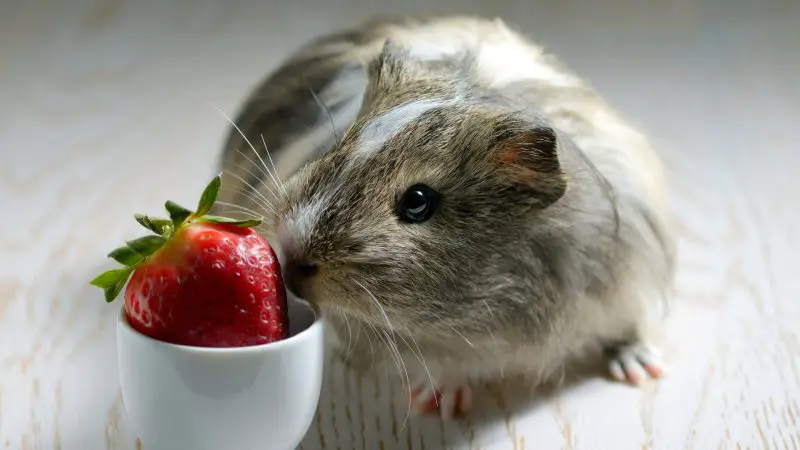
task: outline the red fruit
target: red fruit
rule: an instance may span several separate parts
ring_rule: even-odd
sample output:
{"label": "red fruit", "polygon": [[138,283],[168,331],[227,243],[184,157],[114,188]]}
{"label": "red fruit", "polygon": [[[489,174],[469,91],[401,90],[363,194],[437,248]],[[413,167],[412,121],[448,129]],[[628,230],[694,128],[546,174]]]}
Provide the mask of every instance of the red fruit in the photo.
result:
{"label": "red fruit", "polygon": [[286,301],[276,255],[265,240],[250,228],[240,228],[229,224],[197,223],[180,229],[165,246],[137,267],[125,290],[125,311],[132,326],[139,331],[156,339],[180,344],[210,347],[235,347],[261,344],[286,338]]}
{"label": "red fruit", "polygon": [[155,339],[176,344],[209,347],[238,347],[263,344],[284,339],[288,336],[288,320],[285,290],[277,257],[268,242],[251,228],[261,222],[257,220],[238,221],[206,214],[214,203],[221,181],[219,175],[206,188],[195,213],[170,202],[165,205],[172,220],[137,216],[139,223],[156,233],[130,242],[108,255],[127,267],[109,271],[96,278],[91,284],[103,288],[108,302],[113,301],[125,285],[125,313],[131,327]]}

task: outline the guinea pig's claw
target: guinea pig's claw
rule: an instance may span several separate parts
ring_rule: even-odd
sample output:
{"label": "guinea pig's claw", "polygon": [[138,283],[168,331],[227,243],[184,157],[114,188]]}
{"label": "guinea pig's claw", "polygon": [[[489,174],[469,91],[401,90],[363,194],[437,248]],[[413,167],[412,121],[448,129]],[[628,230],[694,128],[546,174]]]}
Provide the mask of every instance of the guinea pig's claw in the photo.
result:
{"label": "guinea pig's claw", "polygon": [[416,410],[421,413],[426,414],[438,413],[443,420],[449,420],[466,414],[470,411],[472,403],[472,396],[471,389],[466,384],[441,386],[434,388],[429,380],[427,383],[421,383],[411,390],[410,399],[412,406]]}
{"label": "guinea pig's claw", "polygon": [[657,379],[662,377],[665,371],[665,365],[658,355],[657,351],[653,348],[645,344],[638,343],[636,344],[623,346],[617,349],[609,362],[609,372],[614,379],[636,385],[643,383],[647,379]]}

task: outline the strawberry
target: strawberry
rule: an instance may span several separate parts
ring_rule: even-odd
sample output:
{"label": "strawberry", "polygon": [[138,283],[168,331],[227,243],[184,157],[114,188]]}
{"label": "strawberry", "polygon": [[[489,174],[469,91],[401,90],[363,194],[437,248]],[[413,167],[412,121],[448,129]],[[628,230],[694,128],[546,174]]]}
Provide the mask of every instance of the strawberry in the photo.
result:
{"label": "strawberry", "polygon": [[237,347],[263,344],[287,338],[288,329],[286,294],[278,260],[270,244],[253,229],[261,220],[237,220],[207,214],[215,202],[222,182],[219,175],[206,186],[195,212],[169,201],[164,205],[171,219],[135,215],[136,221],[154,233],[128,242],[123,246],[112,251],[108,256],[124,266],[101,274],[89,283],[104,290],[106,302],[113,302],[125,288],[125,315],[132,327],[147,336],[170,343],[206,347]]}

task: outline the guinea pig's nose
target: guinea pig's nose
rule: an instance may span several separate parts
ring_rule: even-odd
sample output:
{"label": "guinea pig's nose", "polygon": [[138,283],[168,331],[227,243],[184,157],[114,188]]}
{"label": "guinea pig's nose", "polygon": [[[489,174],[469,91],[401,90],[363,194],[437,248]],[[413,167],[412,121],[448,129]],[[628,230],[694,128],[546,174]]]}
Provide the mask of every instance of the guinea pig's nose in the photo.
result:
{"label": "guinea pig's nose", "polygon": [[303,285],[306,281],[314,276],[319,272],[319,268],[317,264],[307,260],[289,259],[286,263],[284,269],[287,288],[297,296],[303,298],[304,294]]}

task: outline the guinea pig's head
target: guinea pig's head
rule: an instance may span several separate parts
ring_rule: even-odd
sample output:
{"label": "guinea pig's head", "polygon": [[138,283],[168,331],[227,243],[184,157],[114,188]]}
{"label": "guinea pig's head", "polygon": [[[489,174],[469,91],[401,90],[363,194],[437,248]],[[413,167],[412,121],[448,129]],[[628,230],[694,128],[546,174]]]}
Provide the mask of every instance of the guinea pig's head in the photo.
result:
{"label": "guinea pig's head", "polygon": [[559,163],[555,131],[534,118],[523,117],[494,96],[470,84],[467,70],[438,63],[413,61],[396,49],[386,48],[370,69],[370,83],[359,117],[333,150],[306,166],[286,182],[286,197],[279,207],[275,227],[288,288],[297,295],[330,310],[380,326],[391,320],[392,327],[410,329],[433,325],[445,315],[451,321],[466,313],[457,304],[490,282],[482,278],[487,261],[508,249],[510,243],[521,241],[521,228],[529,225],[532,216],[557,201],[564,193],[567,185]]}

